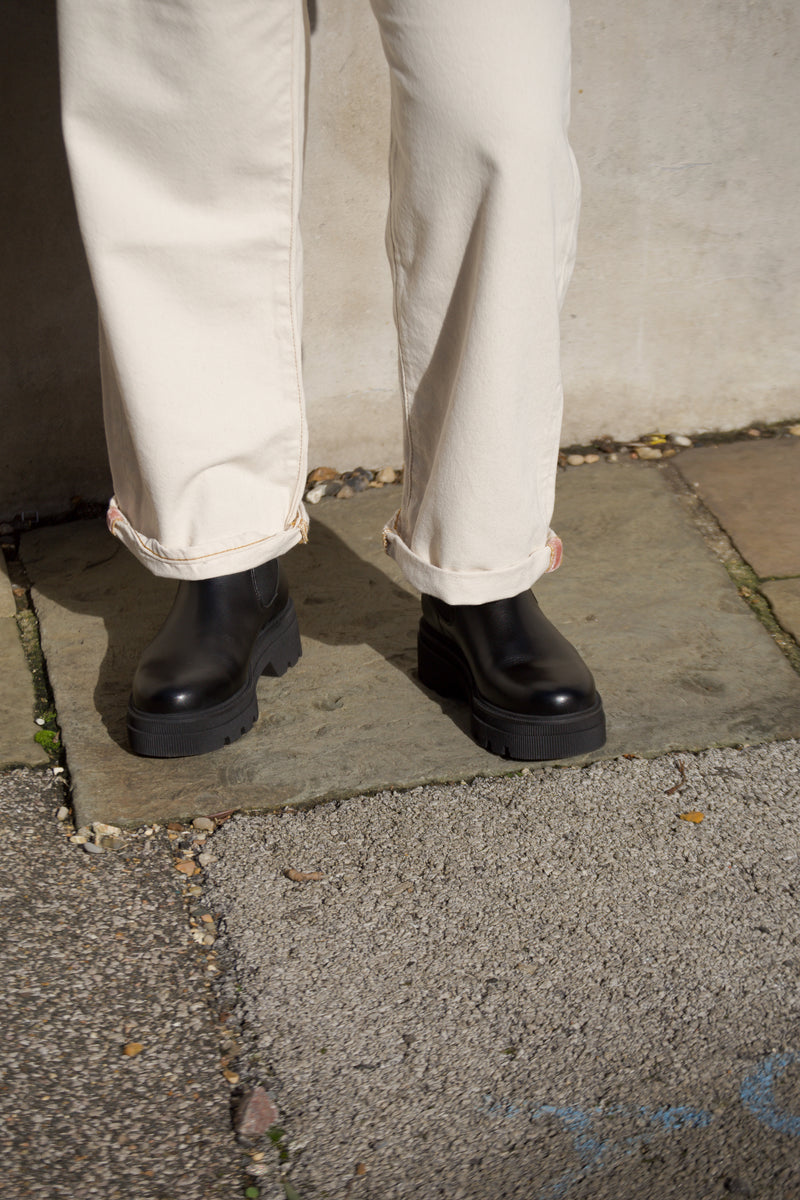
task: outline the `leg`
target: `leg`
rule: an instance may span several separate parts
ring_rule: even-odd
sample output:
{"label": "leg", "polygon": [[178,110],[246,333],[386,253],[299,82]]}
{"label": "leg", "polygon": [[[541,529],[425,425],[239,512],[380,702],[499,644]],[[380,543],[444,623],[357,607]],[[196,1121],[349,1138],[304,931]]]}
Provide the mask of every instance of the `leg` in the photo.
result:
{"label": "leg", "polygon": [[169,0],[59,0],[64,129],[81,226],[99,305],[105,420],[115,493],[108,513],[111,529],[152,573],[180,580],[173,610],[136,671],[128,718],[130,743],[137,753],[159,756],[194,754],[219,747],[245,733],[257,716],[255,689],[260,672],[283,673],[301,654],[295,616],[276,559],[305,536],[306,520],[301,499],[306,470],[306,431],[300,378],[301,254],[298,227],[303,130],[305,51],[304,7],[299,0]]}
{"label": "leg", "polygon": [[390,68],[392,89],[391,200],[387,239],[394,277],[406,438],[406,472],[401,510],[385,532],[388,551],[424,597],[419,656],[421,678],[439,690],[462,693],[471,701],[476,736],[489,748],[518,757],[552,757],[586,751],[604,740],[602,710],[591,676],[575,650],[548,624],[528,589],[541,574],[557,565],[561,545],[550,530],[561,416],[559,310],[573,264],[580,184],[567,136],[570,61],[568,0],[502,0],[490,6],[475,0],[373,0]]}
{"label": "leg", "polygon": [[180,579],[201,579],[240,571],[278,556],[305,535],[301,498],[306,470],[306,434],[300,378],[301,252],[297,228],[302,160],[305,38],[301,0],[171,0],[59,0],[64,129],[80,220],[100,313],[105,420],[115,494],[108,519],[115,533],[153,573]]}

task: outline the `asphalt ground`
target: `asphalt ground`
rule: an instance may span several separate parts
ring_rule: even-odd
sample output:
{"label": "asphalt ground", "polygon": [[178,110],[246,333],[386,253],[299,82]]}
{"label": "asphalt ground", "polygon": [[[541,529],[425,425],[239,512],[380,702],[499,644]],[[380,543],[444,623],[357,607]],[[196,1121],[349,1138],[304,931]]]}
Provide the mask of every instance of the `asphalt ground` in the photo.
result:
{"label": "asphalt ground", "polygon": [[[262,1200],[527,1197],[531,1200],[750,1197],[784,1200],[800,1194],[800,836],[800,742],[618,761],[360,797],[303,811],[229,818],[201,847],[211,860],[196,880],[174,870],[192,833],[137,832],[122,851],[91,854],[67,841],[56,814],[64,789],[49,771],[14,771],[0,776],[5,1038],[0,1104],[4,1154],[0,1196],[82,1200],[198,1200],[241,1197],[255,1186]],[[260,1084],[274,1097],[279,1119],[267,1135],[237,1144],[230,1121],[241,1092]],[[209,953],[192,936],[201,912],[221,934]],[[322,877],[292,881],[287,871]]]}
{"label": "asphalt ground", "polygon": [[[736,1195],[781,1200],[800,1195],[800,742],[631,760],[361,797],[303,812],[232,818],[213,838],[206,896],[223,932],[223,962],[244,1032],[244,1079],[267,1086],[279,1109],[284,1163],[272,1151],[260,1166],[264,1197],[283,1200],[282,1177],[306,1200],[389,1200],[394,1197],[521,1198],[528,1200],[688,1200]],[[312,877],[297,883],[285,875],[290,870]]]}
{"label": "asphalt ground", "polygon": [[[55,815],[65,795],[50,771],[19,770],[0,774],[0,895],[2,899],[2,1049],[0,1053],[0,1193],[4,1200],[226,1200],[244,1195],[243,1159],[231,1129],[231,1090],[220,1070],[220,1040],[224,1032],[213,1000],[205,956],[190,936],[180,880],[166,833],[136,837],[126,851],[91,854],[68,842]],[[132,1045],[143,1047],[131,1057],[123,1049]]]}

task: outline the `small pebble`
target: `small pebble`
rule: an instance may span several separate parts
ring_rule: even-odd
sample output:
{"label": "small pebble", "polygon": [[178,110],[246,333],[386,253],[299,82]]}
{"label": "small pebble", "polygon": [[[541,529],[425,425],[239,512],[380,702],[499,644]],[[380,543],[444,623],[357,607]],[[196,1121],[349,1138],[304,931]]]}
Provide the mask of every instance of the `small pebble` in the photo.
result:
{"label": "small pebble", "polygon": [[619,461],[619,455],[615,452],[607,454],[606,461],[610,463],[615,463]]}
{"label": "small pebble", "polygon": [[339,472],[331,467],[322,466],[312,470],[307,477],[307,486],[311,486],[338,478]]}
{"label": "small pebble", "polygon": [[373,473],[363,468],[356,468],[354,471],[346,473],[343,477],[344,486],[352,488],[353,492],[360,492],[367,489],[373,478]]}
{"label": "small pebble", "polygon": [[106,836],[111,837],[119,837],[123,831],[119,827],[101,822],[93,822],[92,829],[96,838],[101,838]]}
{"label": "small pebble", "polygon": [[595,454],[589,454],[583,457],[586,464],[591,464],[595,463],[599,461],[599,455]]}
{"label": "small pebble", "polygon": [[660,448],[651,446],[636,446],[636,452],[639,458],[643,460],[654,460],[662,458],[662,452]]}
{"label": "small pebble", "polygon": [[60,766],[53,766],[52,771],[53,775],[58,776],[64,773],[64,768]]}
{"label": "small pebble", "polygon": [[69,811],[68,807],[62,805],[58,810],[56,816],[58,821],[63,822],[67,820],[69,816]]}
{"label": "small pebble", "polygon": [[750,428],[746,431],[747,435],[752,437],[757,438],[761,437],[761,431],[755,428]]}
{"label": "small pebble", "polygon": [[259,1086],[245,1092],[236,1110],[233,1127],[240,1136],[248,1138],[257,1138],[278,1122],[279,1113],[272,1099],[263,1087]]}
{"label": "small pebble", "polygon": [[307,503],[316,504],[320,502],[328,493],[327,485],[323,483],[315,486],[308,491],[304,498]]}
{"label": "small pebble", "polygon": [[37,726],[43,727],[45,725],[45,721],[43,718],[39,717],[34,719]]}
{"label": "small pebble", "polygon": [[356,494],[354,489],[348,484],[344,484],[336,493],[336,498],[342,500],[350,498]]}
{"label": "small pebble", "polygon": [[375,482],[382,484],[393,484],[397,479],[397,473],[392,467],[383,467],[375,474]]}
{"label": "small pebble", "polygon": [[574,454],[569,454],[566,459],[567,465],[572,466],[576,466],[583,465],[586,461],[584,455]]}
{"label": "small pebble", "polygon": [[692,439],[684,435],[676,434],[670,434],[669,436],[670,440],[674,445],[687,448],[693,445]]}
{"label": "small pebble", "polygon": [[202,832],[213,832],[215,828],[215,822],[209,817],[200,816],[195,818],[192,822],[193,828]]}
{"label": "small pebble", "polygon": [[103,853],[104,851],[102,846],[88,840],[82,843],[84,851],[91,854],[96,854]]}
{"label": "small pebble", "polygon": [[240,1077],[238,1073],[228,1068],[224,1068],[222,1073],[229,1084],[234,1085],[240,1082]]}
{"label": "small pebble", "polygon": [[73,835],[68,839],[71,844],[77,845],[81,845],[88,844],[89,838],[83,834],[78,833],[78,834]]}
{"label": "small pebble", "polygon": [[199,873],[199,869],[193,860],[181,860],[175,864],[175,869],[182,873],[190,876]]}
{"label": "small pebble", "polygon": [[788,428],[788,433],[794,436],[800,437],[800,425],[793,425]]}
{"label": "small pebble", "polygon": [[199,855],[197,860],[201,867],[205,867],[217,861],[217,857],[210,852],[204,852]]}
{"label": "small pebble", "polygon": [[123,849],[126,844],[125,837],[105,836],[98,840],[98,846],[104,850],[113,851],[117,851]]}
{"label": "small pebble", "polygon": [[122,1051],[123,1054],[128,1057],[133,1057],[141,1053],[144,1048],[143,1044],[136,1042],[129,1042],[123,1046]]}

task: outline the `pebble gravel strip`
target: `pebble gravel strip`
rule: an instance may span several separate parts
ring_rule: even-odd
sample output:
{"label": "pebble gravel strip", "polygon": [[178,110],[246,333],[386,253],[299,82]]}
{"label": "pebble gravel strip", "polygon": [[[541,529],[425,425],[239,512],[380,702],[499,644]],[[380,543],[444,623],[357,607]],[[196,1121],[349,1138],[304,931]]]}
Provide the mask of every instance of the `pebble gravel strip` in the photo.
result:
{"label": "pebble gravel strip", "polygon": [[[755,427],[723,434],[719,433],[690,436],[679,433],[650,433],[631,441],[618,441],[609,435],[600,436],[588,446],[563,449],[558,455],[558,466],[563,469],[604,462],[614,463],[626,458],[634,460],[651,461],[667,459],[692,446],[751,438],[800,437],[800,424],[783,424]],[[375,470],[359,467],[351,471],[341,472],[331,466],[319,466],[308,473],[304,500],[314,506],[326,497],[346,500],[370,488],[402,483],[403,469],[388,466]]]}

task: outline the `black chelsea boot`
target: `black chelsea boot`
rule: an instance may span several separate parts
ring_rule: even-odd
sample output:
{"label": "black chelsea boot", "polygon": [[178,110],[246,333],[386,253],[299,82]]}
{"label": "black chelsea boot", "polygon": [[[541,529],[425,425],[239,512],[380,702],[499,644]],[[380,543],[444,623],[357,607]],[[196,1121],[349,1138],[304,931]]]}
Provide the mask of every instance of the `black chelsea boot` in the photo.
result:
{"label": "black chelsea boot", "polygon": [[280,676],[296,663],[302,652],[294,609],[278,559],[253,569],[202,581],[180,581],[171,611],[152,643],[144,651],[134,677],[127,718],[130,747],[136,754],[155,757],[175,757],[201,754],[234,742],[251,728],[258,715],[256,684],[262,674]]}
{"label": "black chelsea boot", "polygon": [[450,605],[424,594],[418,640],[419,677],[423,684],[442,695],[464,699],[470,705],[473,739],[490,752],[510,758],[533,761],[576,756],[598,748],[605,743],[605,719],[601,700],[595,689],[593,678],[577,651],[544,616],[531,590],[517,596],[476,605]]}

